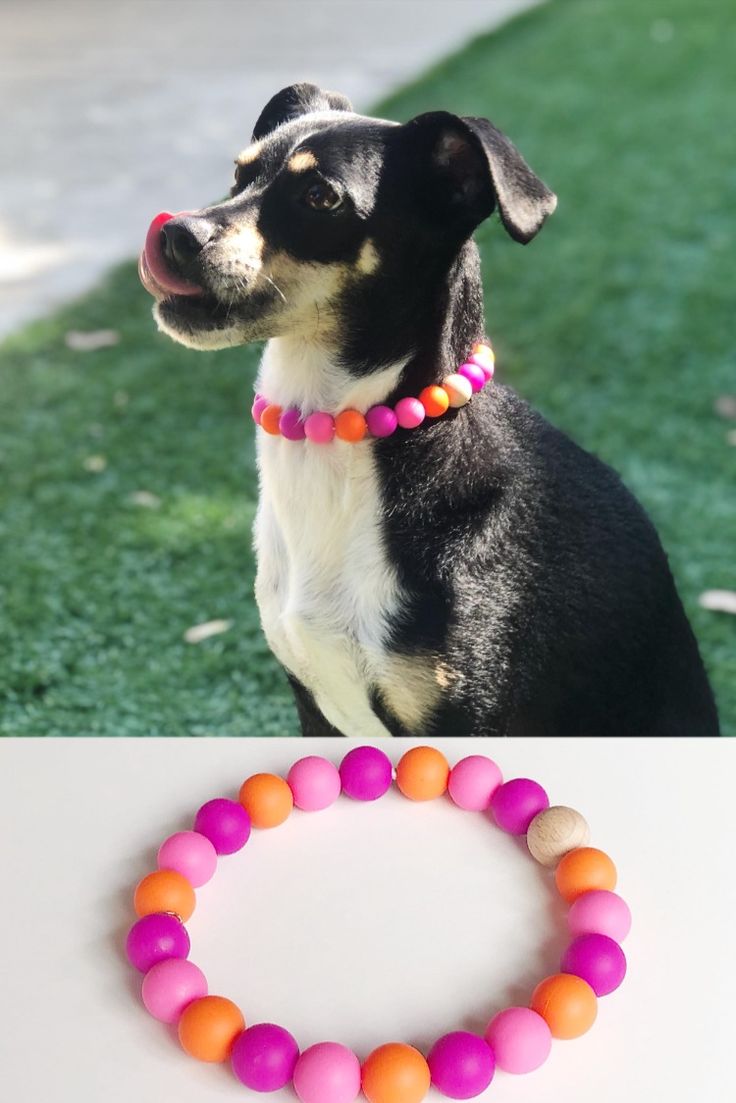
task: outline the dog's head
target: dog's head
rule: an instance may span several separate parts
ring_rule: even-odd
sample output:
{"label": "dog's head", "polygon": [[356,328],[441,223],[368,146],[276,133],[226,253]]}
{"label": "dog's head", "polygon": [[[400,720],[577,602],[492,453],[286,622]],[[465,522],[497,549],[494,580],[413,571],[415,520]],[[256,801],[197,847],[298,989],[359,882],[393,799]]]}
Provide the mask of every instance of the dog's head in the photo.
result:
{"label": "dog's head", "polygon": [[556,205],[556,198],[531,170],[511,142],[487,120],[437,112],[420,115],[404,125],[357,115],[346,98],[305,83],[284,88],[267,103],[256,124],[250,144],[238,157],[230,199],[166,221],[149,239],[141,270],[145,285],[157,299],[154,315],[160,328],[180,343],[196,348],[220,348],[291,333],[328,339],[343,323],[350,303],[374,301],[376,316],[389,326],[397,298],[414,302],[411,290],[445,273],[477,225],[497,209],[505,229],[517,242],[530,242]]}

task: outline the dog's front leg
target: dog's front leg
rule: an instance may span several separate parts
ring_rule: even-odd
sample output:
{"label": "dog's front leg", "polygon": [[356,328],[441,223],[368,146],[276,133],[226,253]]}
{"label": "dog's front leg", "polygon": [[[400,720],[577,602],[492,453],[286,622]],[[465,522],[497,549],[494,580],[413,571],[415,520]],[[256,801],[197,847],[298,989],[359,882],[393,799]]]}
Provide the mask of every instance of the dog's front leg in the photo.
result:
{"label": "dog's front leg", "polygon": [[298,679],[287,670],[286,674],[295,696],[296,705],[303,737],[343,737],[344,733],[340,731],[328,722],[317,706],[312,694]]}

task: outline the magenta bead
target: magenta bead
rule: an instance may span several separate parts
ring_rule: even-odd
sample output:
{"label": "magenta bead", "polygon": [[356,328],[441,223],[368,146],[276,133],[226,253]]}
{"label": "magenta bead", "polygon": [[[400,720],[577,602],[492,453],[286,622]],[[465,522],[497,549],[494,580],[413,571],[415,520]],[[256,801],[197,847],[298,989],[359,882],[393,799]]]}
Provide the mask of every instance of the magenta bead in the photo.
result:
{"label": "magenta bead", "polygon": [[304,428],[307,439],[314,443],[322,444],[331,442],[335,433],[335,425],[333,417],[327,413],[323,412],[314,412],[307,417],[304,422]]}
{"label": "magenta bead", "polygon": [[293,1077],[293,1087],[301,1103],[354,1103],[361,1089],[361,1068],[358,1059],[352,1051],[336,1043],[325,1042],[313,1046],[302,1053],[297,1062]]}
{"label": "magenta bead", "polygon": [[160,913],[152,913],[138,920],[129,931],[126,941],[126,954],[129,960],[139,971],[146,973],[159,962],[171,958],[187,958],[190,948],[190,941],[186,929],[180,921],[172,915]]}
{"label": "magenta bead", "polygon": [[450,797],[457,806],[465,810],[474,811],[484,811],[489,807],[493,793],[501,785],[503,780],[501,772],[497,764],[487,757],[479,755],[471,755],[459,761],[451,771],[448,786]]}
{"label": "magenta bead", "polygon": [[241,849],[249,839],[251,829],[250,816],[238,802],[223,798],[216,798],[203,805],[195,815],[194,830],[209,839],[218,854],[231,854]]}
{"label": "magenta bead", "polygon": [[164,841],[158,851],[158,868],[162,870],[173,870],[182,874],[196,888],[201,887],[211,879],[217,869],[217,853],[211,841],[201,833],[193,831],[185,831],[174,834]]}
{"label": "magenta bead", "polygon": [[485,1034],[486,1040],[493,1050],[497,1067],[506,1072],[514,1074],[524,1074],[537,1070],[547,1059],[552,1049],[552,1036],[548,1024],[537,1012],[525,1007],[512,1007],[502,1011],[491,1020]]}
{"label": "magenta bead", "polygon": [[282,435],[287,439],[294,441],[303,440],[306,434],[300,410],[294,407],[291,407],[284,411],[279,419],[279,429]]}
{"label": "magenta bead", "polygon": [[605,935],[592,933],[579,936],[570,944],[562,958],[561,969],[563,973],[573,974],[585,980],[599,997],[609,994],[618,988],[626,975],[626,958],[622,949],[614,940]]}
{"label": "magenta bead", "polygon": [[486,376],[482,369],[476,364],[469,360],[457,369],[457,373],[468,379],[474,392],[480,391],[483,387],[486,381]]}
{"label": "magenta bead", "polygon": [[256,1092],[272,1092],[284,1087],[291,1081],[299,1055],[298,1045],[290,1033],[278,1025],[265,1023],[255,1025],[242,1032],[235,1041],[231,1054],[231,1063],[234,1074],[245,1086]]}
{"label": "magenta bead", "polygon": [[441,1093],[452,1099],[470,1099],[482,1093],[492,1081],[495,1069],[494,1054],[485,1040],[469,1032],[457,1031],[444,1036],[435,1043],[427,1057],[432,1083]]}
{"label": "magenta bead", "polygon": [[386,437],[392,434],[396,430],[398,423],[397,415],[390,407],[382,405],[376,405],[369,409],[365,416],[368,429],[371,434],[375,437]]}
{"label": "magenta bead", "polygon": [[605,890],[592,890],[581,895],[573,903],[568,913],[568,923],[571,933],[576,936],[591,933],[606,935],[619,943],[624,941],[631,929],[632,917],[628,906],[624,900],[615,893]]}
{"label": "magenta bead", "polygon": [[412,429],[417,427],[422,423],[426,416],[425,408],[419,399],[414,397],[405,397],[397,402],[394,409],[398,424],[401,428],[408,429]]}
{"label": "magenta bead", "polygon": [[531,779],[517,778],[504,783],[496,789],[491,800],[491,809],[494,820],[502,830],[514,835],[525,835],[532,820],[539,812],[549,807],[549,799],[544,789]]}
{"label": "magenta bead", "polygon": [[351,798],[363,801],[373,801],[384,795],[391,785],[393,773],[391,761],[383,751],[370,746],[363,746],[354,749],[347,753],[343,759],[339,770],[343,791]]}
{"label": "magenta bead", "polygon": [[193,1001],[208,995],[208,987],[206,978],[200,969],[187,959],[170,958],[157,963],[147,972],[142,985],[142,1000],[149,1013],[158,1020],[169,1024],[177,1023],[186,1007]]}
{"label": "magenta bead", "polygon": [[296,807],[304,811],[317,811],[325,809],[336,801],[341,791],[341,781],[338,769],[326,759],[318,756],[307,756],[294,763],[287,776],[287,781],[292,791]]}
{"label": "magenta bead", "polygon": [[256,424],[260,424],[260,419],[264,409],[269,405],[268,400],[262,396],[257,394],[254,399],[251,411],[253,419]]}

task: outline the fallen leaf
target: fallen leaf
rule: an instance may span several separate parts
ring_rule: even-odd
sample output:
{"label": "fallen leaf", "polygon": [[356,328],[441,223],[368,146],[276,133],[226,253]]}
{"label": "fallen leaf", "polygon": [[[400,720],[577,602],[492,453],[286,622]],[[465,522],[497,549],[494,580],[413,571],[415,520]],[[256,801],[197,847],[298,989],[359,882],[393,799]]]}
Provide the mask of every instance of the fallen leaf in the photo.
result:
{"label": "fallen leaf", "polygon": [[113,400],[115,407],[120,409],[126,407],[129,401],[129,397],[128,393],[122,390],[119,390],[114,393]]}
{"label": "fallen leaf", "polygon": [[194,644],[201,642],[211,637],[228,631],[232,626],[233,622],[229,620],[216,619],[190,627],[184,634],[184,640],[189,643]]}
{"label": "fallen leaf", "polygon": [[699,605],[707,610],[727,613],[736,615],[736,592],[725,590],[710,590],[702,593],[699,597]]}
{"label": "fallen leaf", "polygon": [[714,406],[716,413],[726,419],[736,419],[736,395],[720,395],[715,401]]}
{"label": "fallen leaf", "polygon": [[85,470],[91,473],[101,473],[107,468],[107,460],[105,456],[101,455],[89,455],[83,461],[83,466]]}
{"label": "fallen leaf", "polygon": [[120,340],[120,332],[109,329],[91,331],[81,331],[73,330],[66,332],[65,343],[68,348],[74,351],[93,351],[98,349],[117,345]]}
{"label": "fallen leaf", "polygon": [[158,509],[161,504],[161,499],[156,495],[145,490],[139,490],[130,494],[128,499],[132,504],[151,509]]}

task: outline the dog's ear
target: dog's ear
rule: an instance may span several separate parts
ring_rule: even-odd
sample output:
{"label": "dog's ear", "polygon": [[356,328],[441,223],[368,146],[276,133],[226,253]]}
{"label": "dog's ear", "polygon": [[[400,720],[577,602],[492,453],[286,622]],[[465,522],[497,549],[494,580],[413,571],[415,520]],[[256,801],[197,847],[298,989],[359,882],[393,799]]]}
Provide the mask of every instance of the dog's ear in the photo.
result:
{"label": "dog's ear", "polygon": [[510,140],[485,118],[460,117],[447,112],[431,112],[417,117],[406,124],[406,130],[415,146],[414,156],[419,155],[422,174],[418,186],[427,189],[425,196],[441,217],[453,217],[470,232],[498,206],[501,221],[512,239],[525,244],[533,238],[556,207],[557,198],[532,171]]}
{"label": "dog's ear", "polygon": [[303,114],[329,110],[351,112],[353,108],[349,100],[340,93],[325,91],[311,83],[299,83],[284,88],[272,97],[262,111],[255,125],[251,141],[258,141],[282,124]]}

